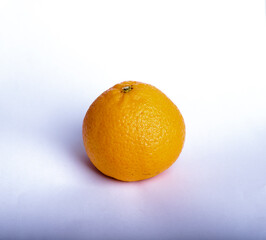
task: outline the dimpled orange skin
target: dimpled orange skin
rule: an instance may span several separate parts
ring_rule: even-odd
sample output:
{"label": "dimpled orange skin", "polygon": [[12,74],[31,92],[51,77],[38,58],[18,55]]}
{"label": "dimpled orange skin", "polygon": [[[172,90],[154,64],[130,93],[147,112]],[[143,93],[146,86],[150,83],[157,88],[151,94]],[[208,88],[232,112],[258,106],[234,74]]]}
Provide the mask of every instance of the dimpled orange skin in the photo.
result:
{"label": "dimpled orange skin", "polygon": [[169,98],[158,89],[148,84],[132,81],[127,81],[116,85],[103,93],[92,103],[85,116],[83,123],[83,139],[85,148],[89,158],[96,168],[104,174],[113,178],[123,181],[137,181],[153,177],[167,169],[173,164],[180,154],[183,147],[185,136],[185,126],[183,118],[179,110]]}

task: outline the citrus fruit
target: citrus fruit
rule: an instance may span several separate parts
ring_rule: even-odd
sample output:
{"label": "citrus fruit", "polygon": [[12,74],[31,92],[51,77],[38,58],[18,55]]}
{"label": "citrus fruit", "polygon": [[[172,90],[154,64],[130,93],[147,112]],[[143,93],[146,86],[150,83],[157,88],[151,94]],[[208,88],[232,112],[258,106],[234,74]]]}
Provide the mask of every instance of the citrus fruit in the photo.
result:
{"label": "citrus fruit", "polygon": [[113,178],[123,181],[137,181],[150,178],[162,172],[171,166],[178,157],[183,147],[185,136],[185,126],[183,118],[180,112],[173,102],[163,93],[153,86],[144,83],[132,81],[127,81],[116,85],[103,93],[91,104],[85,116],[83,123],[83,138],[84,144],[87,154],[91,161],[98,170],[104,174]]}

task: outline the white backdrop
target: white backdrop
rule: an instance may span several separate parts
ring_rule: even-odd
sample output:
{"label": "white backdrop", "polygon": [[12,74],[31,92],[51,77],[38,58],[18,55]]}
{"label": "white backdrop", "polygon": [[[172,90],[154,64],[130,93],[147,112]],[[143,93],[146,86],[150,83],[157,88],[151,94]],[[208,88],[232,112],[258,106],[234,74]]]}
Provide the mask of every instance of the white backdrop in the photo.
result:
{"label": "white backdrop", "polygon": [[[0,239],[194,239],[266,239],[266,90],[266,60],[265,1],[248,0],[202,1],[136,1],[0,1]],[[117,83],[128,79],[150,83],[163,91],[179,108],[185,119],[187,134],[184,148],[177,162],[168,170],[154,178],[140,182],[126,183],[106,178],[96,170],[88,160],[83,147],[81,132],[82,122],[87,109],[94,99],[105,90]]]}

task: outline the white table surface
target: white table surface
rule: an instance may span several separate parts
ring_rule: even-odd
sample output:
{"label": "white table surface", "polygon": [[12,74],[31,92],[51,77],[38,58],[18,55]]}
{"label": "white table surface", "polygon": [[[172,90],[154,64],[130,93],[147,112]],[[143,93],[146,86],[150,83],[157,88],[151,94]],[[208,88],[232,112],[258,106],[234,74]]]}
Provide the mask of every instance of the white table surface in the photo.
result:
{"label": "white table surface", "polygon": [[[263,1],[204,1],[0,1],[0,239],[191,239],[266,239],[266,60],[265,6]],[[121,182],[105,177],[96,170],[88,160],[83,147],[81,132],[83,118],[89,106],[98,95],[116,83],[129,79],[149,83],[161,89],[178,106],[184,117],[187,130],[185,146],[178,160],[169,170],[149,180],[130,183]]]}

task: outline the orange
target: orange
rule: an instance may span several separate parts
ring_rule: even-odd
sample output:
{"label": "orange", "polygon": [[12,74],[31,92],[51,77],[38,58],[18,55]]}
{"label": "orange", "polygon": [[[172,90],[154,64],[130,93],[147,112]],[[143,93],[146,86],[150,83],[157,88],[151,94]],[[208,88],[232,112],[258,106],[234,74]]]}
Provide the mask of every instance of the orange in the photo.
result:
{"label": "orange", "polygon": [[148,84],[132,81],[127,81],[116,85],[103,93],[95,100],[89,108],[85,116],[83,123],[83,138],[84,144],[87,154],[91,161],[98,170],[104,174],[113,178],[124,181],[137,181],[150,178],[162,172],[171,166],[178,157],[183,147],[185,136],[185,126],[183,118],[180,112],[173,102],[168,97],[155,87]]}

